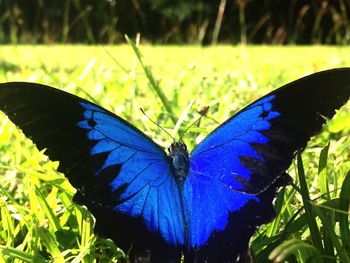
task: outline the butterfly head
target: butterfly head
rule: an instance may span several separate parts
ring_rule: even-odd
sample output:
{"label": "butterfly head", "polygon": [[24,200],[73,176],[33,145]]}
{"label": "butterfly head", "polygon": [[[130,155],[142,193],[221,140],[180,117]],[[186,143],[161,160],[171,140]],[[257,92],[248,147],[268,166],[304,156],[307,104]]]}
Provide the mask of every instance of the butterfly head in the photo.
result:
{"label": "butterfly head", "polygon": [[181,142],[173,142],[168,149],[169,151],[169,155],[171,162],[171,166],[174,172],[175,179],[179,182],[183,182],[185,179],[188,173],[189,165],[189,158],[187,148],[185,144]]}

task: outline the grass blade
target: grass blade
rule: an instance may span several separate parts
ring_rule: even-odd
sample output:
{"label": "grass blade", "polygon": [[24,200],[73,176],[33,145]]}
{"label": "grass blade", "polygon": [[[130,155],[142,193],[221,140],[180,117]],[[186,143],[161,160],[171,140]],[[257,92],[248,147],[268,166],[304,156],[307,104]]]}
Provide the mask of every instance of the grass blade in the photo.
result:
{"label": "grass blade", "polygon": [[35,187],[35,191],[37,196],[38,196],[38,200],[40,204],[40,206],[42,210],[46,216],[54,232],[61,230],[61,226],[54,212],[39,189],[40,188]]}
{"label": "grass blade", "polygon": [[307,253],[307,259],[303,262],[307,262],[310,258],[311,259],[315,262],[323,262],[320,255],[319,250],[315,248],[315,247],[300,240],[288,240],[273,250],[268,259],[276,263],[281,262],[285,262],[286,258],[292,255],[296,255],[297,256],[300,250],[305,250]]}
{"label": "grass blade", "polygon": [[350,255],[350,237],[349,220],[350,214],[349,210],[350,204],[350,169],[343,182],[343,183],[340,194],[339,207],[341,210],[345,212],[346,213],[338,213],[340,232],[341,239],[344,247],[343,249],[348,252],[349,257]]}
{"label": "grass blade", "polygon": [[3,257],[7,257],[12,261],[7,261],[9,262],[13,262],[14,259],[17,259],[23,262],[33,263],[34,262],[43,263],[46,261],[41,258],[37,256],[34,256],[19,249],[14,248],[10,247],[7,247],[0,245],[0,255],[5,256]]}
{"label": "grass blade", "polygon": [[328,234],[325,235],[330,238],[330,242],[335,248],[338,253],[338,256],[340,260],[340,262],[350,262],[350,258],[345,250],[342,246],[339,240],[337,235],[334,231],[333,227],[334,225],[327,216],[325,211],[323,209],[323,211],[318,207],[314,206],[313,208],[316,215],[321,219],[324,231]]}
{"label": "grass blade", "polygon": [[318,180],[318,186],[321,192],[326,198],[328,200],[332,199],[331,198],[329,189],[328,185],[328,181],[327,174],[328,176],[327,170],[327,166],[328,154],[330,145],[328,142],[327,146],[322,149],[320,154],[318,170],[318,175],[319,173]]}
{"label": "grass blade", "polygon": [[146,75],[146,76],[149,81],[150,85],[162,103],[164,107],[168,113],[174,125],[176,125],[177,121],[177,119],[175,116],[174,112],[173,112],[171,104],[165,95],[159,84],[155,79],[150,68],[143,63],[142,59],[142,55],[139,49],[133,41],[126,36],[125,36],[128,43],[132,48],[133,49],[140,64]]}
{"label": "grass blade", "polygon": [[300,154],[298,154],[297,157],[297,167],[299,178],[301,190],[301,193],[305,211],[310,231],[312,241],[314,245],[318,250],[323,252],[324,250],[323,248],[321,235],[319,229],[317,225],[315,214],[314,215],[312,204],[311,206],[311,201],[307,185],[305,175],[302,159]]}
{"label": "grass blade", "polygon": [[55,258],[55,262],[60,263],[64,263],[65,261],[63,255],[61,255],[61,252],[58,246],[59,245],[56,241],[55,239],[47,229],[43,227],[35,227],[36,234],[39,236],[42,243],[46,248],[48,253],[54,258]]}

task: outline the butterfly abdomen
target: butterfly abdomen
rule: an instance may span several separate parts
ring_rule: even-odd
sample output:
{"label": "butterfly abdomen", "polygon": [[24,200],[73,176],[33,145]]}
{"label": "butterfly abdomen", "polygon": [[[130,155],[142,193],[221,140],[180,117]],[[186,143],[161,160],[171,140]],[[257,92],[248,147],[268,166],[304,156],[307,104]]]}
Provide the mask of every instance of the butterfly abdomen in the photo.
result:
{"label": "butterfly abdomen", "polygon": [[[188,175],[189,169],[189,157],[186,145],[180,142],[175,142],[170,145],[169,150],[169,156],[171,164],[170,166],[179,191],[182,212],[182,216],[184,229],[184,249],[185,255],[187,254],[193,249],[190,240],[190,230],[191,226],[190,225],[189,212],[190,208],[188,204],[188,200],[186,198],[183,194],[183,190],[185,181]],[[185,258],[185,262],[187,262],[186,259],[186,255]]]}

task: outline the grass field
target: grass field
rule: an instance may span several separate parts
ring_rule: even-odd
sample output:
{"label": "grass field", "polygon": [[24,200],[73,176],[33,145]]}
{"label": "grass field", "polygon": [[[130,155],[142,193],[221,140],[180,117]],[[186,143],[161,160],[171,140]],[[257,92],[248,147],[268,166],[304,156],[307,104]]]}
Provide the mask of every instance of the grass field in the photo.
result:
{"label": "grass field", "polygon": [[[198,109],[204,106],[210,106],[207,117],[201,120],[201,127],[193,129],[199,136],[183,138],[190,150],[209,132],[243,106],[270,91],[288,82],[314,72],[331,68],[350,66],[350,49],[337,47],[269,47],[265,46],[239,47],[223,46],[204,48],[193,46],[182,47],[172,46],[141,46],[142,59],[147,68],[148,75],[144,72],[131,46],[0,46],[0,82],[15,81],[26,81],[42,83],[62,89],[93,101],[131,122],[166,148],[173,141],[140,111],[140,106],[152,120],[173,134],[184,129],[199,116]],[[51,162],[1,113],[0,123],[0,262],[116,262],[124,254],[110,241],[97,238],[93,235],[93,217],[83,208],[73,203],[71,199],[75,191],[65,179],[63,175],[55,172],[59,162]],[[302,190],[301,194],[290,186],[279,192],[275,204],[278,215],[274,221],[260,228],[252,240],[251,245],[257,262],[264,262],[269,257],[279,262],[287,258],[289,262],[310,262],[314,259],[319,262],[350,262],[349,198],[350,194],[350,102],[324,128],[322,133],[312,139],[302,155],[303,163],[295,161],[288,171]],[[180,126],[175,124],[180,118],[182,122]],[[150,80],[156,82],[152,87]]]}

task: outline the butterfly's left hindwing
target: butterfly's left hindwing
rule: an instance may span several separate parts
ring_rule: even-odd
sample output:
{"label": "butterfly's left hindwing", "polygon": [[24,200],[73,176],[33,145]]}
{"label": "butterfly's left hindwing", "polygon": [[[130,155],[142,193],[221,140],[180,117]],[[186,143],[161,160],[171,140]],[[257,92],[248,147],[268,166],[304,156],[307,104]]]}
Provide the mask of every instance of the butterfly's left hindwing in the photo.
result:
{"label": "butterfly's left hindwing", "polygon": [[102,230],[102,235],[113,238],[119,246],[127,250],[132,246],[149,247],[167,247],[170,254],[177,251],[184,241],[182,212],[179,194],[175,181],[171,173],[167,157],[163,150],[137,129],[115,115],[91,103],[69,94],[46,86],[28,83],[7,83],[0,85],[0,109],[6,113],[12,122],[22,129],[25,135],[33,140],[39,149],[45,149],[51,160],[60,160],[59,171],[65,174],[73,185],[78,191],[75,197],[76,201],[87,206],[97,219],[97,225]]}

